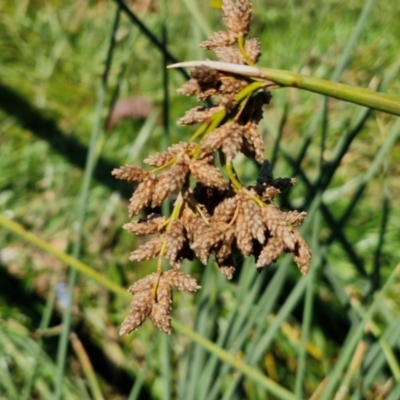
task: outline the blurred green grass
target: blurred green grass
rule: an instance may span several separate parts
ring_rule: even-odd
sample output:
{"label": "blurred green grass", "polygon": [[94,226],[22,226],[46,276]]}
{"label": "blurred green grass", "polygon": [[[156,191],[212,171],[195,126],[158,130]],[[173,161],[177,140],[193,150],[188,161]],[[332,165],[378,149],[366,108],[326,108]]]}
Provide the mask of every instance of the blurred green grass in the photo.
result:
{"label": "blurred green grass", "polygon": [[[84,158],[95,116],[96,96],[102,77],[116,3],[103,1],[0,1],[0,211],[58,249],[69,252],[76,237],[76,207],[83,174]],[[128,398],[132,385],[136,382],[130,398],[221,398],[275,399],[250,379],[240,380],[238,374],[179,333],[165,339],[147,322],[137,333],[119,340],[116,332],[130,305],[81,275],[76,289],[77,305],[73,315],[73,328],[82,339],[96,370],[105,398]],[[358,298],[366,308],[370,302],[371,291],[380,288],[399,261],[400,222],[399,185],[400,150],[397,139],[341,229],[347,241],[370,276],[362,276],[329,222],[322,220],[313,255],[328,246],[316,273],[313,315],[303,388],[308,399],[332,368],[340,354],[347,332],[359,320],[349,303]],[[99,159],[88,202],[81,261],[125,287],[155,268],[152,262],[133,265],[126,259],[138,242],[120,228],[128,219],[125,199],[131,189],[111,180],[110,168],[129,162],[139,163],[150,153],[162,150],[163,56],[124,14],[118,30],[103,118],[104,125],[115,92],[121,97],[146,96],[154,102],[158,116],[150,120],[121,121],[113,132],[105,133],[98,145]],[[303,318],[303,296],[295,300],[269,340],[273,319],[302,278],[287,259],[257,277],[249,259],[236,283],[227,283],[214,269],[186,264],[201,281],[203,289],[197,296],[175,295],[175,317],[259,369],[290,391],[294,391]],[[264,52],[259,65],[296,71],[328,79],[335,70],[365,3],[361,1],[253,1],[254,22],[251,34],[260,38]],[[1,230],[0,325],[1,397],[15,399],[29,374],[24,365],[34,358],[31,352],[39,344],[36,335],[46,300],[59,279],[65,279],[65,265],[30,246],[5,230]],[[322,136],[326,135],[322,158],[328,163],[337,144],[356,123],[361,108],[329,99],[324,121],[313,128],[311,122],[320,109],[322,99],[314,94],[279,89],[260,126],[266,139],[266,158],[271,157],[276,139],[281,136],[274,175],[291,176],[293,166],[283,154],[295,160],[308,131],[314,134],[301,165],[301,171],[312,183],[322,175],[319,165]],[[395,1],[375,2],[339,81],[364,87],[384,81],[386,93],[399,94],[400,9]],[[339,220],[393,128],[397,118],[373,112],[355,137],[322,196],[332,215]],[[180,61],[212,56],[196,47],[205,36],[196,18],[181,1],[174,0],[167,3],[168,48]],[[392,381],[392,399],[398,392],[398,381],[384,359],[367,386],[362,368],[351,381],[350,398],[378,398],[377,392]],[[375,319],[395,354],[399,355],[398,333],[391,333],[400,319],[398,284],[393,286]],[[56,337],[43,337],[39,371],[31,398],[52,398],[53,380],[47,371],[55,368]],[[169,109],[171,143],[190,136],[191,132],[174,123],[193,102],[173,93],[184,81],[181,75],[171,70]],[[80,365],[71,351],[65,376],[65,398],[91,398]],[[313,199],[306,198],[309,188],[299,174],[297,185],[283,202],[286,207],[297,205],[308,211]],[[164,23],[159,3],[154,13],[138,13],[139,17],[159,39]],[[211,8],[211,1],[201,3],[200,11],[212,30],[222,29],[219,9]],[[256,178],[254,166],[239,158],[235,165],[245,181],[252,182]],[[146,143],[138,149],[137,136],[146,122],[154,129],[144,133]],[[371,351],[383,357],[377,341],[367,333]],[[59,307],[49,325],[59,325],[61,312]],[[251,356],[263,338],[271,343]],[[372,363],[366,356],[363,368],[370,373]],[[311,238],[313,220],[304,232]],[[289,111],[283,124],[285,106]],[[330,245],[324,242],[333,235]],[[164,369],[168,364],[171,376]]]}

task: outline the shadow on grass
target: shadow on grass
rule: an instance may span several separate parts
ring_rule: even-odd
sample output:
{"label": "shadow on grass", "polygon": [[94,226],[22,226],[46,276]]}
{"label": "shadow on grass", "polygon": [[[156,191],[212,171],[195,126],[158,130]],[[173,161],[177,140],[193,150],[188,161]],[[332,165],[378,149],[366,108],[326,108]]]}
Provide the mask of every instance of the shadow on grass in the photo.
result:
{"label": "shadow on grass", "polygon": [[[16,119],[22,127],[28,130],[39,138],[48,142],[54,151],[62,155],[71,164],[83,170],[85,166],[88,149],[88,147],[81,143],[75,138],[64,133],[53,119],[43,116],[41,110],[36,108],[19,93],[14,89],[0,82],[0,107],[3,111]],[[97,181],[111,190],[118,192],[125,198],[129,198],[132,191],[132,186],[117,180],[110,175],[113,168],[118,167],[103,157],[99,157],[93,176]]]}

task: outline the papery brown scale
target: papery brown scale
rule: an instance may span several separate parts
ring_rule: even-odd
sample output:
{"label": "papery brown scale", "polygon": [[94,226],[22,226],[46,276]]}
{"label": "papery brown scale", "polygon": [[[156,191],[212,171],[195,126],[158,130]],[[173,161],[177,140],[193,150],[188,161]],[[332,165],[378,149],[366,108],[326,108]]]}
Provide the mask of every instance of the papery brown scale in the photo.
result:
{"label": "papery brown scale", "polygon": [[150,317],[155,326],[165,333],[170,334],[172,333],[172,329],[170,313],[163,305],[159,303],[155,303],[151,311]]}
{"label": "papery brown scale", "polygon": [[195,279],[188,275],[183,273],[172,269],[167,271],[163,275],[165,280],[172,286],[177,288],[177,289],[189,292],[195,292],[201,288],[197,283]]}
{"label": "papery brown scale", "polygon": [[184,160],[178,160],[169,170],[165,171],[161,174],[157,183],[154,189],[152,200],[152,207],[155,207],[161,204],[168,196],[172,192],[176,190],[181,188],[185,182],[189,170],[188,166]]}
{"label": "papery brown scale", "polygon": [[119,179],[128,181],[129,182],[141,182],[147,178],[151,175],[151,173],[137,166],[133,165],[125,165],[125,166],[118,168],[113,169],[112,174],[114,176]]}
{"label": "papery brown scale", "polygon": [[221,189],[227,189],[228,185],[220,171],[212,165],[202,160],[193,160],[189,165],[190,171],[195,178],[202,183],[207,186],[213,187]]}
{"label": "papery brown scale", "polygon": [[132,303],[130,313],[124,320],[121,326],[119,334],[122,336],[131,332],[137,329],[145,320],[151,313],[154,300],[152,298],[150,291],[143,291],[137,294],[136,294]]}
{"label": "papery brown scale", "polygon": [[219,61],[229,63],[238,64],[242,64],[240,65],[246,64],[246,60],[239,50],[237,48],[229,46],[230,47],[219,47],[214,49],[214,51]]}
{"label": "papery brown scale", "polygon": [[199,101],[205,101],[209,99],[214,96],[218,95],[219,92],[220,91],[214,88],[209,88],[211,89],[204,90],[197,95],[196,98]]}
{"label": "papery brown scale", "polygon": [[149,177],[138,185],[129,201],[128,210],[129,216],[132,217],[138,215],[150,201],[151,199],[157,183],[157,181],[153,175],[150,175]]}
{"label": "papery brown scale", "polygon": [[148,260],[157,256],[162,248],[162,244],[164,239],[164,234],[158,237],[151,240],[142,245],[137,249],[131,253],[129,259],[132,261],[139,261]]}
{"label": "papery brown scale", "polygon": [[233,32],[239,35],[245,36],[249,33],[251,18],[251,6],[248,0],[239,0],[235,3],[230,0],[223,0],[222,4],[223,18],[226,25],[229,31]]}
{"label": "papery brown scale", "polygon": [[174,165],[170,168],[168,172],[169,184],[169,188],[170,192],[172,192],[178,189],[180,189],[185,182],[187,175],[189,171],[188,164],[188,160],[184,159],[181,159]]}
{"label": "papery brown scale", "polygon": [[233,261],[231,257],[228,257],[224,259],[216,259],[216,263],[219,268],[221,272],[228,280],[232,280],[235,271],[235,267]]}
{"label": "papery brown scale", "polygon": [[151,291],[156,281],[158,273],[153,273],[149,275],[148,275],[141,279],[137,281],[132,285],[129,287],[128,292],[134,295],[140,292],[141,291]]}
{"label": "papery brown scale", "polygon": [[296,232],[296,245],[294,251],[292,251],[292,254],[295,262],[303,275],[306,275],[309,269],[310,264],[311,260],[311,252],[307,244],[303,238]]}
{"label": "papery brown scale", "polygon": [[201,262],[205,265],[207,264],[208,258],[211,252],[212,248],[216,246],[223,238],[223,233],[217,229],[211,226],[210,226],[200,232],[195,234],[195,239],[191,245],[192,250],[193,250]]}
{"label": "papery brown scale", "polygon": [[228,198],[225,199],[215,207],[214,212],[211,219],[216,222],[230,222],[234,215],[237,207],[238,200],[236,196]]}
{"label": "papery brown scale", "polygon": [[154,154],[148,157],[144,160],[145,163],[152,166],[157,167],[164,165],[178,155],[182,153],[187,153],[195,149],[197,145],[194,143],[180,142],[169,147],[166,151]]}
{"label": "papery brown scale", "polygon": [[166,259],[175,267],[180,267],[180,260],[177,259],[179,251],[181,250],[186,240],[184,229],[182,223],[178,220],[174,220],[170,228],[166,234],[167,239],[165,255]]}
{"label": "papery brown scale", "polygon": [[200,87],[196,79],[191,79],[185,83],[182,87],[177,90],[177,93],[185,95],[190,96],[198,95],[201,91]]}
{"label": "papery brown scale", "polygon": [[235,225],[235,230],[236,242],[239,249],[243,255],[247,257],[251,255],[253,248],[252,240],[252,236],[249,228],[246,222],[245,217],[241,209],[238,213]]}
{"label": "papery brown scale", "polygon": [[197,107],[191,109],[187,111],[183,117],[178,120],[178,125],[192,125],[198,123],[204,122],[213,116],[217,112],[222,110],[222,106],[213,106],[209,107],[205,106]]}
{"label": "papery brown scale", "polygon": [[257,63],[258,60],[261,55],[261,47],[260,42],[258,38],[253,38],[246,40],[244,48],[246,53],[250,59],[253,63]]}
{"label": "papery brown scale", "polygon": [[279,257],[284,251],[285,247],[284,243],[282,239],[278,237],[269,237],[266,243],[262,249],[260,254],[257,260],[257,265],[256,263],[258,269],[263,268],[276,261]]}
{"label": "papery brown scale", "polygon": [[207,225],[200,216],[196,214],[185,204],[181,213],[181,217],[180,219],[184,227],[188,237],[191,240],[193,240],[195,235],[202,232],[203,230],[207,229]]}
{"label": "papery brown scale", "polygon": [[235,95],[231,93],[232,94],[224,94],[221,98],[219,105],[223,107],[226,111],[228,113],[229,113],[234,110],[234,109],[238,104],[238,103],[235,98]]}
{"label": "papery brown scale", "polygon": [[211,36],[200,44],[199,47],[206,50],[213,50],[220,47],[224,47],[229,46],[236,42],[237,38],[237,34],[236,34],[232,32],[223,32],[219,31],[221,32],[216,32]]}
{"label": "papery brown scale", "polygon": [[123,228],[132,233],[139,235],[146,235],[153,234],[159,232],[165,228],[165,224],[166,218],[162,216],[150,218],[152,217],[151,216],[145,221],[132,221],[129,223],[123,225]]}
{"label": "papery brown scale", "polygon": [[291,211],[284,213],[284,218],[287,223],[293,226],[298,226],[303,222],[306,217],[307,213],[303,211],[304,212],[300,212],[298,211],[295,210]]}
{"label": "papery brown scale", "polygon": [[216,87],[219,83],[219,72],[216,70],[209,67],[205,65],[201,65],[193,68],[190,72],[191,77],[197,81],[201,88],[205,88]]}
{"label": "papery brown scale", "polygon": [[229,129],[229,134],[224,137],[222,144],[221,151],[225,154],[227,163],[231,162],[233,158],[234,158],[241,148],[243,143],[243,139],[241,130],[236,123],[232,123],[230,131]]}
{"label": "papery brown scale", "polygon": [[168,279],[165,275],[165,273],[162,273],[159,280],[156,293],[156,297],[155,301],[163,306],[163,307],[168,314],[171,312],[172,308],[172,291],[171,286],[168,281]]}
{"label": "papery brown scale", "polygon": [[235,237],[235,234],[234,227],[229,225],[230,224],[222,224],[220,223],[216,225],[220,228],[219,229],[223,232],[223,237],[221,241],[217,247],[215,251],[215,256],[217,260],[220,259],[225,259],[232,253],[232,249]]}
{"label": "papery brown scale", "polygon": [[233,76],[227,75],[225,75],[221,77],[221,85],[219,89],[219,92],[223,95],[235,95],[239,93],[244,88],[249,85],[249,81],[243,79],[239,79]]}
{"label": "papery brown scale", "polygon": [[272,204],[270,204],[265,207],[261,208],[262,212],[263,220],[269,231],[271,232],[272,236],[277,237],[282,239],[284,243],[286,248],[291,251],[294,250],[296,243],[296,238],[293,230],[290,229],[287,223],[284,218],[283,213],[279,209],[279,208]]}
{"label": "papery brown scale", "polygon": [[246,155],[248,155],[247,151],[248,150],[252,153],[249,155],[254,157],[258,163],[262,163],[264,159],[264,151],[263,142],[262,138],[257,129],[256,125],[252,123],[247,123],[243,128],[242,133],[243,131],[244,142],[247,146],[247,149],[244,145],[242,148],[242,152]]}
{"label": "papery brown scale", "polygon": [[246,223],[248,226],[250,231],[253,238],[258,240],[262,245],[265,240],[264,232],[266,228],[264,224],[261,212],[260,207],[254,200],[246,196],[242,196],[242,201],[239,202],[242,208]]}
{"label": "papery brown scale", "polygon": [[221,147],[224,139],[227,134],[228,136],[232,123],[226,123],[213,131],[205,137],[201,143],[201,151],[204,153],[211,153]]}

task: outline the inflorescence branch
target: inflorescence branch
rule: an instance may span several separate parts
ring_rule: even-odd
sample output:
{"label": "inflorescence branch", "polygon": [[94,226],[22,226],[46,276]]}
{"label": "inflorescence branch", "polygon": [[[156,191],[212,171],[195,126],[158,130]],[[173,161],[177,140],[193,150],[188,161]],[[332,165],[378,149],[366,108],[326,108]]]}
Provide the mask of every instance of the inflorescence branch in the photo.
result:
{"label": "inflorescence branch", "polygon": [[[269,103],[272,97],[266,83],[230,73],[221,72],[206,66],[196,66],[191,72],[191,78],[177,92],[189,96],[196,96],[199,101],[208,100],[208,105],[192,108],[177,122],[182,125],[201,124],[190,139],[170,146],[167,150],[147,157],[143,162],[154,168],[150,171],[134,165],[127,165],[112,171],[114,177],[137,184],[128,207],[130,217],[139,216],[146,207],[157,208],[172,195],[177,195],[170,217],[153,213],[142,219],[130,221],[123,228],[137,235],[153,235],[155,236],[130,254],[130,260],[139,262],[158,257],[157,271],[132,284],[128,291],[134,296],[130,313],[123,323],[119,334],[127,334],[136,329],[148,318],[162,331],[171,334],[172,287],[193,293],[200,288],[193,278],[179,271],[184,259],[192,260],[196,258],[206,266],[211,255],[222,273],[230,280],[234,275],[236,255],[254,256],[258,270],[274,262],[284,253],[291,253],[301,272],[306,275],[310,262],[311,255],[307,244],[295,228],[303,222],[306,213],[297,211],[283,212],[273,202],[274,198],[295,184],[295,178],[273,178],[270,164],[264,157],[263,141],[257,129],[258,124],[262,117],[262,108]],[[255,65],[261,53],[259,40],[255,38],[247,38],[251,20],[251,6],[248,0],[223,0],[222,11],[227,31],[215,33],[200,45],[203,49],[213,50],[220,61],[243,65]],[[255,185],[247,187],[243,186],[233,167],[232,161],[239,152],[261,164],[260,174]],[[171,266],[169,270],[164,271],[162,266],[165,258]]]}

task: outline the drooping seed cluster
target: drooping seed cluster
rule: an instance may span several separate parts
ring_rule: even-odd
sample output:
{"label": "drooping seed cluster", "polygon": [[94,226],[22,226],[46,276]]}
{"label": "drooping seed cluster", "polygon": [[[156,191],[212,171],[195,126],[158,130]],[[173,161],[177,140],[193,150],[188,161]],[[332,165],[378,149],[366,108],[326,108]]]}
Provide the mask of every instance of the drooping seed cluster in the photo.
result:
{"label": "drooping seed cluster", "polygon": [[[167,333],[171,332],[172,287],[191,292],[197,291],[200,287],[193,278],[178,271],[183,260],[196,258],[206,266],[211,258],[226,277],[231,279],[235,271],[235,255],[254,256],[257,268],[261,269],[277,260],[282,253],[291,253],[302,274],[307,272],[311,256],[308,246],[295,227],[301,224],[307,213],[297,211],[283,212],[273,202],[274,198],[295,184],[295,180],[290,178],[273,179],[270,163],[264,159],[263,141],[256,127],[262,117],[262,107],[270,102],[271,94],[263,86],[245,78],[220,72],[201,65],[191,70],[191,79],[177,92],[196,97],[201,101],[208,100],[208,105],[192,108],[177,122],[184,125],[200,125],[189,141],[177,143],[160,153],[149,156],[143,161],[154,169],[149,170],[133,165],[128,165],[114,170],[113,175],[136,185],[128,207],[130,217],[137,216],[147,208],[157,208],[172,195],[176,196],[170,217],[152,213],[143,219],[134,220],[124,225],[125,229],[137,235],[155,235],[130,254],[130,260],[138,262],[158,257],[158,271],[138,281],[128,290],[134,297],[130,313],[123,323],[120,334],[126,334],[138,328],[149,317],[158,328]],[[201,44],[201,48],[213,50],[221,61],[245,64],[254,64],[260,56],[260,45],[257,39],[244,40],[249,31],[251,16],[251,7],[248,0],[223,0],[223,17],[228,30],[224,32],[217,32]],[[232,161],[239,151],[261,164],[259,179],[254,186],[246,187],[242,185],[234,170]],[[165,258],[172,268],[163,272],[161,260]]]}

